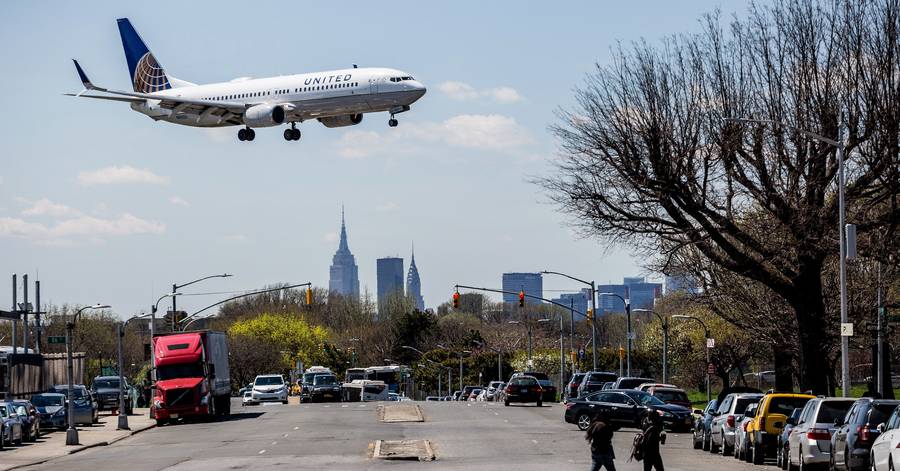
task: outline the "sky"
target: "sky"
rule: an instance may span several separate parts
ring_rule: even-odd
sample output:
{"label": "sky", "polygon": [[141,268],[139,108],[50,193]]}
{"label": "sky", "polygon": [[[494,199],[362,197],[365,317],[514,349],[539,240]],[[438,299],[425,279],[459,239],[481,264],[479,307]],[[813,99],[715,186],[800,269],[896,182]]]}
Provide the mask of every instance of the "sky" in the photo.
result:
{"label": "sky", "polygon": [[[556,270],[601,283],[620,283],[623,276],[646,275],[641,259],[625,248],[575,234],[532,178],[548,175],[559,148],[548,127],[558,122],[554,110],[572,107],[574,90],[596,66],[609,63],[611,47],[645,39],[654,44],[668,35],[697,31],[700,15],[720,8],[725,17],[746,12],[746,2],[731,0],[627,2],[492,2],[474,1],[401,3],[367,2],[153,2],[153,9],[145,2],[8,2],[0,22],[1,87],[7,112],[0,114],[0,275],[25,274],[42,281],[42,301],[57,304],[107,303],[123,318],[144,311],[173,284],[227,271],[235,276],[186,287],[185,294],[214,293],[179,297],[179,308],[192,312],[236,292],[287,281],[327,288],[329,264],[338,244],[341,206],[345,206],[350,246],[358,261],[361,289],[376,292],[375,259],[389,255],[408,259],[413,242],[426,306],[435,307],[449,299],[455,283],[500,288],[502,272]],[[70,58],[77,58],[95,84],[112,88],[131,89],[115,18],[128,17],[168,74],[197,84],[344,68],[352,65],[393,67],[407,72],[426,85],[428,92],[389,129],[387,113],[368,114],[358,126],[330,129],[312,121],[301,124],[303,139],[286,143],[281,128],[257,129],[255,142],[238,142],[236,127],[208,130],[155,122],[124,104],[63,96],[82,89]],[[544,277],[545,296],[581,288],[563,279]],[[0,305],[11,305],[11,287],[0,291]]]}

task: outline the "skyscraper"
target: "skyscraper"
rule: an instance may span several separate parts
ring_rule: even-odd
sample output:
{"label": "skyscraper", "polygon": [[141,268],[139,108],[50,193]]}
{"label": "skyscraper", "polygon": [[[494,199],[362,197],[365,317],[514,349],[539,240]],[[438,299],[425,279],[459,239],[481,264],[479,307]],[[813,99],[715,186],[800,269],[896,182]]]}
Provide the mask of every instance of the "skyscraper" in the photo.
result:
{"label": "skyscraper", "polygon": [[[503,273],[502,278],[502,283],[503,291],[509,291],[517,293],[524,290],[527,294],[539,297],[543,297],[542,277],[541,273]],[[518,294],[509,294],[503,293],[503,301],[506,303],[518,303]]]}
{"label": "skyscraper", "polygon": [[339,247],[333,257],[332,264],[330,268],[329,287],[330,292],[353,297],[359,296],[359,287],[358,268],[355,261],[355,258],[349,249],[343,207],[342,208],[342,217]]}
{"label": "skyscraper", "polygon": [[415,263],[414,246],[411,255],[411,261],[406,280],[406,294],[414,301],[416,308],[423,312],[425,308],[424,300],[421,294],[421,285],[420,278],[417,267]]}
{"label": "skyscraper", "polygon": [[590,295],[590,289],[586,288],[574,293],[563,293],[557,298],[552,300],[563,305],[572,307],[577,312],[585,315],[589,305]]}
{"label": "skyscraper", "polygon": [[403,259],[394,257],[377,258],[377,294],[379,304],[387,298],[392,293],[404,294]]}

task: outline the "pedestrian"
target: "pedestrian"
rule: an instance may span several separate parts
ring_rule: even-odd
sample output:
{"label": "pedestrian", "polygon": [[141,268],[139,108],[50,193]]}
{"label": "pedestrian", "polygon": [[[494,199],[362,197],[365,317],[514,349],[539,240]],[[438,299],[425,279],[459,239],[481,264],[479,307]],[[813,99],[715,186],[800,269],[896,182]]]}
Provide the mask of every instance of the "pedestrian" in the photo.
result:
{"label": "pedestrian", "polygon": [[615,471],[614,461],[615,457],[612,442],[614,432],[620,428],[610,422],[602,413],[598,413],[593,416],[589,425],[586,431],[585,439],[590,443],[592,460],[592,464],[591,471],[599,471],[602,467],[609,471]]}
{"label": "pedestrian", "polygon": [[660,412],[651,410],[646,415],[642,423],[642,435],[641,445],[643,453],[644,471],[649,471],[654,468],[657,471],[664,471],[664,467],[660,451],[660,445],[665,444],[666,436],[663,426]]}
{"label": "pedestrian", "polygon": [[863,393],[862,397],[867,398],[882,399],[881,394],[877,392],[877,389],[874,382],[870,381],[867,384],[867,389],[865,393]]}

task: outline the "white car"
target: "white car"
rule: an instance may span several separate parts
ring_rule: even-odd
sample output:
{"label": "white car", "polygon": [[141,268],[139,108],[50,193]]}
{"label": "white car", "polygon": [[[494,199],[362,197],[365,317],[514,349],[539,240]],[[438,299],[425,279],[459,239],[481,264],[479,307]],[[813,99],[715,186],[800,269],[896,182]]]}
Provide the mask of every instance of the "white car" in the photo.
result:
{"label": "white car", "polygon": [[260,403],[254,399],[251,391],[245,391],[242,397],[242,406],[253,405],[257,405]]}
{"label": "white car", "polygon": [[872,445],[870,458],[871,468],[874,471],[882,471],[895,470],[897,466],[900,466],[900,453],[896,452],[900,445],[900,406],[894,410],[886,423],[878,425],[878,428],[881,433]]}
{"label": "white car", "polygon": [[288,404],[288,388],[282,376],[277,374],[272,374],[268,375],[259,375],[255,378],[251,392],[251,396],[252,400],[260,403],[265,402],[281,402],[284,404]]}

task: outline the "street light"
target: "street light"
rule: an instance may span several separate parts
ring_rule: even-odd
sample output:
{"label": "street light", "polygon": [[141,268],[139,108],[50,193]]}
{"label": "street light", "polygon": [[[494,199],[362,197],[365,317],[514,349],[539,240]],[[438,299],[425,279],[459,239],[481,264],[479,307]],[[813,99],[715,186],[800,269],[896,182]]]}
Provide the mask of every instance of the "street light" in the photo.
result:
{"label": "street light", "polygon": [[[527,358],[530,368],[532,361],[532,327],[530,322],[525,322],[526,329],[527,333]],[[507,323],[516,325],[523,323],[517,320],[511,320]]]}
{"label": "street light", "polygon": [[631,359],[632,343],[634,338],[634,334],[632,330],[631,314],[630,299],[627,299],[616,293],[608,292],[599,293],[599,296],[614,296],[620,299],[624,304],[626,315],[626,320],[627,324],[626,329],[626,376],[631,376]]}
{"label": "street light", "polygon": [[181,288],[212,278],[224,278],[231,277],[234,275],[226,273],[222,273],[224,274],[211,275],[197,279],[187,283],[181,284],[177,284],[173,283],[172,288],[172,300],[173,322],[173,331],[177,331],[176,325],[177,325],[176,321],[177,317],[174,313],[177,311],[176,306],[176,296],[182,294],[177,292]]}
{"label": "street light", "polygon": [[[563,327],[563,319],[562,314],[559,314],[559,328],[560,354],[559,391],[562,392],[565,388],[564,372],[565,368],[565,355],[564,350]],[[539,324],[540,323],[552,322],[553,319],[543,318],[538,320]]]}
{"label": "street light", "polygon": [[79,309],[72,318],[66,322],[66,342],[67,364],[67,380],[68,384],[67,395],[68,402],[67,409],[68,426],[66,436],[66,445],[79,445],[78,431],[75,427],[74,404],[74,386],[73,382],[74,378],[72,350],[73,350],[72,341],[74,327],[79,315],[84,311],[90,309],[94,310],[99,309],[109,309],[111,306],[103,304],[97,304],[90,306],[86,306]]}
{"label": "street light", "polygon": [[[447,370],[448,376],[447,385],[448,383],[448,396],[449,394],[449,390],[452,384],[451,380],[451,376],[452,368],[443,365],[437,362],[431,360],[425,357],[425,352],[423,352],[414,347],[406,345],[404,345],[400,348],[412,350],[420,354],[424,360],[431,364]],[[441,375],[439,372],[437,376],[438,382],[438,396],[441,396]]]}
{"label": "street light", "polygon": [[[843,114],[838,125],[838,136],[836,140],[780,122],[770,120],[743,118],[725,118],[725,122],[743,123],[770,124],[790,128],[808,137],[835,147],[837,152],[839,180],[838,185],[839,213],[839,242],[840,312],[840,321],[842,326],[848,323],[847,304],[846,261],[847,256],[844,194],[845,190],[845,174],[844,163],[845,151]],[[842,395],[847,398],[850,393],[849,346],[849,337],[844,335],[841,328],[841,371]]]}
{"label": "street light", "polygon": [[119,323],[118,328],[117,344],[118,356],[119,384],[119,410],[117,430],[130,430],[125,405],[125,384],[124,379],[123,340],[125,332],[125,328],[129,322],[136,319],[148,317],[150,313],[138,316],[134,316],[124,321]]}
{"label": "street light", "polygon": [[683,319],[691,319],[700,323],[704,329],[704,334],[706,341],[706,369],[707,367],[706,376],[707,404],[711,401],[710,379],[711,375],[709,370],[711,345],[710,340],[710,332],[707,326],[703,320],[695,316],[675,314],[671,316],[672,318]]}
{"label": "street light", "polygon": [[498,381],[502,381],[502,351],[498,349],[492,347],[486,344],[486,342],[475,340],[472,342],[480,348],[486,348],[498,354],[498,359],[497,364],[498,372]]}
{"label": "street light", "polygon": [[591,324],[592,344],[592,370],[597,372],[598,366],[596,332],[596,318],[597,314],[596,287],[594,280],[589,282],[564,273],[547,270],[543,270],[541,274],[551,274],[561,276],[586,285],[590,287],[591,301],[591,315],[590,320]]}
{"label": "street light", "polygon": [[457,354],[459,358],[459,381],[460,391],[464,390],[463,389],[463,362],[462,360],[465,353],[467,355],[473,353],[468,350],[464,350],[456,352],[438,343],[438,347],[452,352]]}
{"label": "street light", "polygon": [[650,309],[637,308],[632,311],[635,312],[653,313],[660,321],[662,325],[663,335],[662,360],[662,383],[668,383],[668,369],[667,360],[669,337],[669,330],[668,317],[664,317]]}

